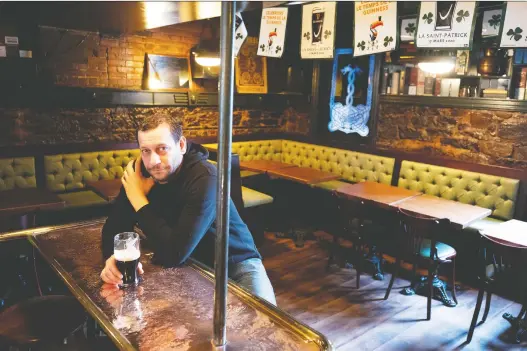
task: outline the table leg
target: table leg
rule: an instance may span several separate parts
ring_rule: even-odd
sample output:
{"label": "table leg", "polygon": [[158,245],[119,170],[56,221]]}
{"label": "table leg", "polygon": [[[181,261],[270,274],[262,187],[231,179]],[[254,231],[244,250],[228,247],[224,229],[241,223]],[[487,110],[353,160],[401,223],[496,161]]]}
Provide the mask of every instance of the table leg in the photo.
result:
{"label": "table leg", "polygon": [[[441,301],[445,306],[450,307],[454,307],[458,305],[448,296],[446,290],[446,285],[443,281],[438,278],[437,274],[434,274],[433,281],[434,293],[434,297]],[[404,288],[402,292],[405,295],[413,295],[420,292],[420,295],[427,295],[428,279],[424,276],[420,276],[413,283],[411,287]],[[455,287],[452,288],[455,289]]]}
{"label": "table leg", "polygon": [[384,278],[384,273],[382,269],[382,258],[377,255],[377,253],[376,246],[371,246],[371,247],[368,254],[365,258],[365,262],[373,266],[373,278],[376,280],[380,280],[381,282]]}
{"label": "table leg", "polygon": [[515,336],[515,341],[516,343],[520,343],[522,339],[527,332],[527,314],[525,314],[525,307],[523,307],[521,312],[520,313],[517,317],[513,317],[510,313],[505,313],[503,314],[503,318],[507,320],[516,331]]}

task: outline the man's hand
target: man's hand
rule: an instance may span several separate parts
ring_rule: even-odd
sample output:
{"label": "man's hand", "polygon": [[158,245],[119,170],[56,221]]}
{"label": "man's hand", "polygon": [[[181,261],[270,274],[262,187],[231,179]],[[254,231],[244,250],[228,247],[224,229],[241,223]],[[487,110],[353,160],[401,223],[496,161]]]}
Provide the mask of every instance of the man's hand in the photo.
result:
{"label": "man's hand", "polygon": [[[116,261],[114,255],[106,260],[105,266],[100,275],[101,278],[105,283],[114,285],[115,286],[123,283],[122,280],[122,275],[118,269],[116,265]],[[138,264],[137,270],[140,275],[144,273],[141,262],[140,261]]]}
{"label": "man's hand", "polygon": [[[155,183],[151,177],[147,178],[144,177],[141,172],[141,158],[140,156],[135,160],[130,161],[125,170],[122,179],[121,179],[128,198],[131,204],[134,208],[137,211],[144,206],[149,203],[146,197]],[[135,161],[135,171],[133,166]]]}

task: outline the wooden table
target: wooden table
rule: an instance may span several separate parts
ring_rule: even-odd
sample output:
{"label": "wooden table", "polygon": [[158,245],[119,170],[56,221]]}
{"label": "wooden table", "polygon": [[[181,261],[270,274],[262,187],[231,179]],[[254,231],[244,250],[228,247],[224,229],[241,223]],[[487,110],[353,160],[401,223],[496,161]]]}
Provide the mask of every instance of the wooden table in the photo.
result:
{"label": "wooden table", "polygon": [[16,188],[16,189],[1,191],[0,194],[0,216],[20,216],[20,223],[23,228],[34,225],[35,220],[34,216],[36,211],[41,210],[48,210],[64,208],[65,206],[65,201],[63,200],[54,193],[46,189],[36,188]]}
{"label": "wooden table", "polygon": [[506,244],[512,245],[520,247],[527,247],[527,222],[525,222],[513,219],[505,222],[500,223],[481,231],[481,234],[497,240]]}
{"label": "wooden table", "polygon": [[105,180],[93,181],[86,182],[86,186],[98,194],[106,200],[111,202],[117,197],[120,191],[122,184],[121,179],[113,179],[109,180]]}
{"label": "wooden table", "polygon": [[346,196],[350,198],[355,198],[367,200],[371,200],[381,207],[387,207],[394,206],[403,201],[416,196],[423,195],[420,192],[381,183],[365,181],[367,182],[363,182],[354,184],[347,184],[340,187],[335,190],[338,193]]}
{"label": "wooden table", "polygon": [[[141,259],[144,269],[143,279],[139,286],[120,291],[111,286],[103,284],[99,276],[103,263],[101,252],[100,234],[103,222],[95,221],[51,228],[46,232],[28,236],[30,240],[79,301],[103,329],[120,350],[212,350],[214,293],[214,275],[207,268],[190,259],[186,265],[174,268],[166,268],[153,264],[146,239],[141,246]],[[321,334],[294,319],[279,309],[242,290],[235,284],[228,282],[227,330],[228,350],[333,350],[331,343]]]}
{"label": "wooden table", "polygon": [[339,175],[310,168],[293,166],[293,167],[284,168],[276,169],[269,170],[267,173],[272,176],[290,180],[301,183],[311,185],[340,178]]}
{"label": "wooden table", "polygon": [[271,170],[276,170],[285,168],[296,167],[296,166],[292,164],[284,163],[278,161],[262,160],[252,160],[250,161],[240,161],[240,168],[246,170],[258,172],[266,173]]}
{"label": "wooden table", "polygon": [[490,209],[479,207],[428,195],[423,195],[410,198],[400,202],[396,206],[401,209],[417,214],[425,215],[436,218],[448,218],[456,229],[463,229],[475,221],[489,216],[492,212]]}

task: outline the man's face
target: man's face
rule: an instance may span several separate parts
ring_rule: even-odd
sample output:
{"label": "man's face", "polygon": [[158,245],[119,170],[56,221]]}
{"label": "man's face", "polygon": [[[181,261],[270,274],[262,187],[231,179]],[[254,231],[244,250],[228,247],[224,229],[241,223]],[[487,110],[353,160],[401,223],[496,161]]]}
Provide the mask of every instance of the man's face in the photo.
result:
{"label": "man's face", "polygon": [[154,180],[162,183],[167,181],[168,177],[176,171],[181,164],[186,150],[186,139],[182,136],[179,141],[175,141],[171,133],[168,124],[164,123],[156,128],[148,131],[138,131],[138,139],[142,160],[146,168]]}

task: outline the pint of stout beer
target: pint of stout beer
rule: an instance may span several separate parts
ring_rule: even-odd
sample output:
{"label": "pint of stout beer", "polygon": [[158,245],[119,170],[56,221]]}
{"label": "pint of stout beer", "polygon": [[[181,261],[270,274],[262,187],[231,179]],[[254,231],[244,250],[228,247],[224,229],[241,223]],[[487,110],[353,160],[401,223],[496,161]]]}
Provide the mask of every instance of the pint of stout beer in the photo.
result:
{"label": "pint of stout beer", "polygon": [[114,255],[117,267],[123,276],[123,283],[120,287],[127,287],[133,285],[137,285],[138,281],[137,269],[140,257],[139,234],[132,232],[125,232],[116,235],[114,238]]}

